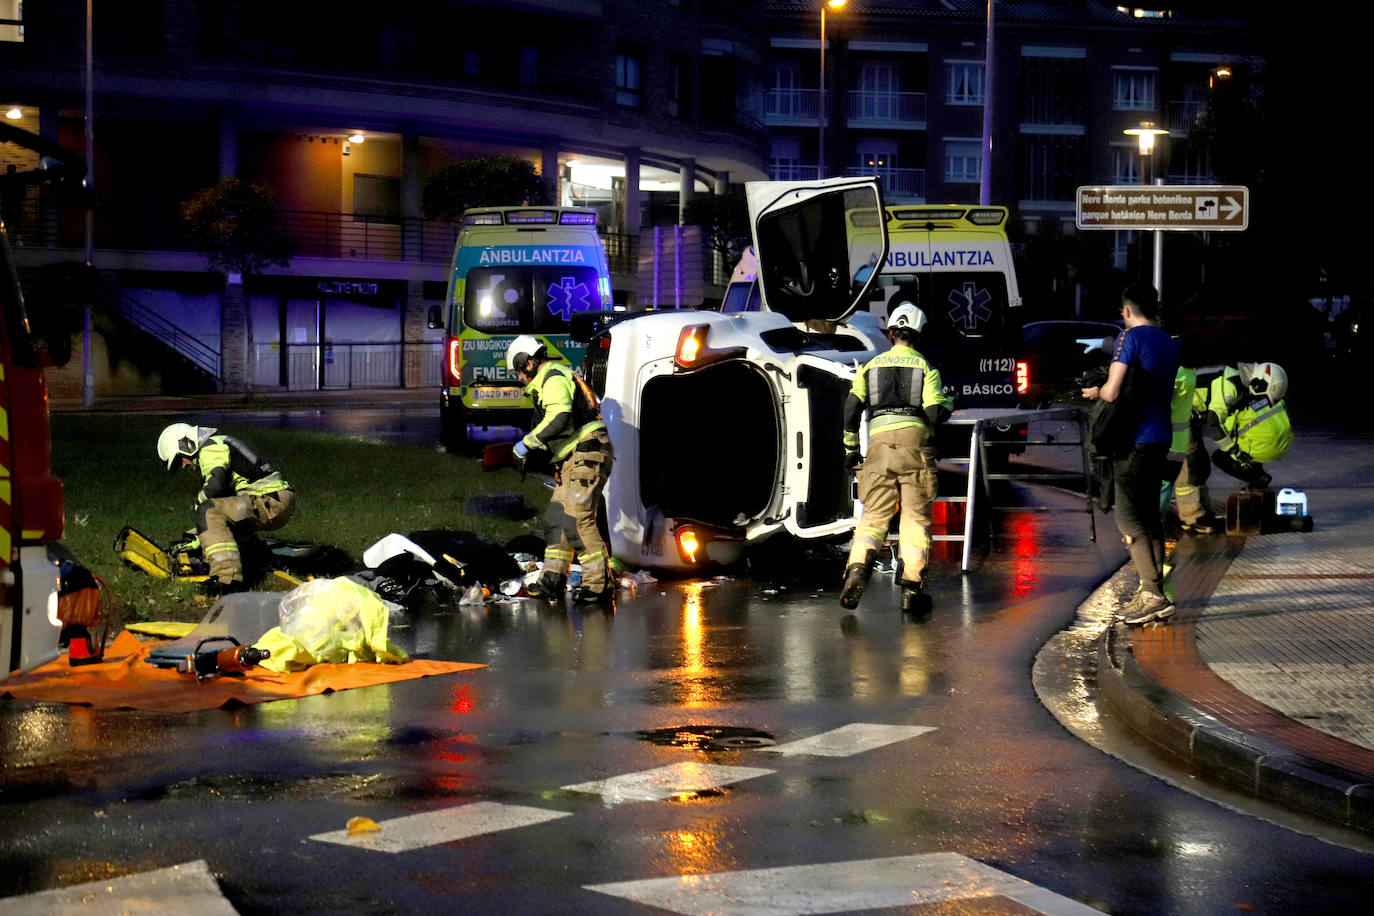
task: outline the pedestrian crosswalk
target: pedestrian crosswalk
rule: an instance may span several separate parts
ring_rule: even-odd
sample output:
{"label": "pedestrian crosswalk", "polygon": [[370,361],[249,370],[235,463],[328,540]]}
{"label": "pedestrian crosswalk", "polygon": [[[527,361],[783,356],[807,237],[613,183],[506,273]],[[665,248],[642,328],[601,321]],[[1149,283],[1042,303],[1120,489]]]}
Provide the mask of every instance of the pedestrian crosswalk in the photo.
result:
{"label": "pedestrian crosswalk", "polygon": [[385,820],[377,824],[380,829],[353,833],[343,830],[314,835],[309,839],[380,852],[397,853],[455,841],[478,835],[523,827],[571,816],[569,813],[531,807],[490,802],[480,802],[471,804]]}
{"label": "pedestrian crosswalk", "polygon": [[[845,912],[972,900],[1005,900],[1005,911],[1023,913],[1028,909],[1053,916],[1083,916],[1096,910],[956,853],[935,853],[851,862],[837,862],[722,873],[659,877],[583,886],[586,891],[609,895],[682,914],[746,913],[761,916],[799,916],[810,913]],[[101,907],[88,912],[122,912],[133,902],[155,904],[138,912],[193,912],[213,915],[234,913],[204,862],[197,861],[138,875],[4,900],[6,913],[50,913],[99,901]],[[308,839],[369,852],[397,854],[572,817],[573,812],[494,802],[478,802],[382,820],[372,829],[358,831],[338,830],[312,835]],[[603,805],[687,798],[776,774],[775,768],[685,762],[561,786],[563,791],[600,796]],[[761,758],[850,757],[936,731],[928,726],[851,723],[839,728],[753,752]]]}
{"label": "pedestrian crosswalk", "polygon": [[[718,914],[747,914],[751,916],[786,916],[859,911],[1000,898],[1009,902],[1004,912],[1025,913],[1024,907],[1049,916],[1088,916],[1099,911],[959,854],[935,853],[920,855],[708,874],[701,874],[585,886],[587,890],[618,897],[687,916],[714,916]],[[977,912],[997,912],[986,905]]]}

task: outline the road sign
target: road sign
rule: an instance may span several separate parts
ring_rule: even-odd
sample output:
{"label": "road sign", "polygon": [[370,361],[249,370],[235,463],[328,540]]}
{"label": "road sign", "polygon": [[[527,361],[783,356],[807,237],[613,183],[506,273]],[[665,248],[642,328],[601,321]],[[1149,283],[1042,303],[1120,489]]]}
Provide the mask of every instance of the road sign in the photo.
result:
{"label": "road sign", "polygon": [[1245,186],[1132,185],[1128,186],[1085,186],[1077,188],[1076,217],[1078,229],[1232,231],[1245,230],[1248,225],[1248,190]]}

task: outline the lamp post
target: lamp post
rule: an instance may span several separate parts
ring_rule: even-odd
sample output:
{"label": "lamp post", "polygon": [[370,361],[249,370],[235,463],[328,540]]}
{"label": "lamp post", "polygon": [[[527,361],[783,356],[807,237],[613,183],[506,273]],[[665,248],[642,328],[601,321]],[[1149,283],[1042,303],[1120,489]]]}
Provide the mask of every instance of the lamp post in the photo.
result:
{"label": "lamp post", "polygon": [[819,117],[818,160],[818,179],[825,178],[825,134],[826,112],[826,66],[825,62],[826,42],[826,8],[841,9],[848,0],[823,0],[820,6],[820,59],[818,113]]}
{"label": "lamp post", "polygon": [[[1153,122],[1143,121],[1139,126],[1125,129],[1124,134],[1137,137],[1140,162],[1140,184],[1145,185],[1151,184],[1151,167],[1156,137],[1167,136],[1169,131],[1157,128]],[[1163,300],[1162,280],[1163,230],[1158,229],[1154,230],[1152,283],[1159,301]],[[1162,179],[1154,179],[1153,184],[1162,184]]]}

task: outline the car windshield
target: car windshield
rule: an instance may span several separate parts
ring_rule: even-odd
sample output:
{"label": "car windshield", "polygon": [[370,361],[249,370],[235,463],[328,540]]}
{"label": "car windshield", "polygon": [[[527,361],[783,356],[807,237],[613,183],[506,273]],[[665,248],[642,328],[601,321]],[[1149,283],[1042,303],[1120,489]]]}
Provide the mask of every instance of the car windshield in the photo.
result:
{"label": "car windshield", "polygon": [[503,266],[491,268],[474,268],[467,272],[462,322],[468,327],[486,333],[567,333],[571,314],[601,307],[597,270],[592,267]]}

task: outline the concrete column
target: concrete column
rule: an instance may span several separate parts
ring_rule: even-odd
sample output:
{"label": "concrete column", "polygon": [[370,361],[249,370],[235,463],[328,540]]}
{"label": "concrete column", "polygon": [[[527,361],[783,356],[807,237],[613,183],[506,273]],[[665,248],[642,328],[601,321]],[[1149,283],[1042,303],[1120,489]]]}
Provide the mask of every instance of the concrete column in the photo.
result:
{"label": "concrete column", "polygon": [[238,164],[238,143],[239,135],[237,119],[234,110],[226,105],[219,109],[217,121],[218,133],[218,173],[220,178],[237,176]]}
{"label": "concrete column", "polygon": [[[406,125],[402,130],[401,195],[403,241],[402,256],[405,261],[423,261],[427,253],[423,250],[421,147],[419,134],[412,126]],[[430,251],[441,259],[446,259],[446,255]]]}
{"label": "concrete column", "polygon": [[694,192],[695,182],[695,160],[691,158],[680,159],[679,217],[679,225],[685,225],[686,219],[686,210]]}
{"label": "concrete column", "polygon": [[251,351],[251,333],[247,295],[241,278],[231,274],[223,290],[221,298],[220,335],[220,378],[223,390],[227,392],[239,392],[251,390],[252,374]]}
{"label": "concrete column", "polygon": [[424,358],[426,346],[425,333],[427,326],[427,310],[423,295],[423,280],[414,279],[407,281],[407,296],[402,308],[403,370],[402,385],[406,388],[424,387]]}
{"label": "concrete column", "polygon": [[558,163],[558,147],[556,142],[550,140],[543,144],[541,156],[541,175],[548,184],[552,195],[552,201],[556,204],[560,204],[562,200],[560,185],[561,174]]}
{"label": "concrete column", "polygon": [[715,174],[714,181],[714,193],[717,195],[723,195],[728,192],[729,182],[729,171],[719,171]]}
{"label": "concrete column", "polygon": [[632,237],[637,237],[641,228],[640,195],[640,152],[638,148],[629,148],[625,152],[625,232]]}

